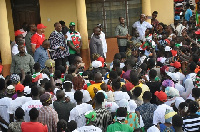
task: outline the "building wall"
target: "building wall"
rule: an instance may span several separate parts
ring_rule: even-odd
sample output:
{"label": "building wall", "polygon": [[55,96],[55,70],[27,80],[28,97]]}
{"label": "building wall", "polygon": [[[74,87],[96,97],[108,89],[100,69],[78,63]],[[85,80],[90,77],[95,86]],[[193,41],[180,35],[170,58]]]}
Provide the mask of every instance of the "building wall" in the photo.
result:
{"label": "building wall", "polygon": [[6,2],[7,13],[8,25],[9,30],[10,38],[12,41],[15,39],[14,32],[14,27],[12,15],[11,3],[10,0],[5,0]]}
{"label": "building wall", "polygon": [[163,22],[164,24],[168,24],[168,25],[172,23],[173,23],[174,19],[174,0],[151,0],[151,12],[156,11],[158,11],[158,14],[157,18],[159,22]]}
{"label": "building wall", "polygon": [[54,23],[59,21],[61,20],[65,21],[66,25],[68,26],[70,22],[75,22],[77,24],[76,6],[76,1],[74,0],[39,0],[40,6],[40,11],[41,23],[43,23],[47,27],[45,32],[46,38],[48,38],[51,32],[55,30],[53,24],[54,26]]}

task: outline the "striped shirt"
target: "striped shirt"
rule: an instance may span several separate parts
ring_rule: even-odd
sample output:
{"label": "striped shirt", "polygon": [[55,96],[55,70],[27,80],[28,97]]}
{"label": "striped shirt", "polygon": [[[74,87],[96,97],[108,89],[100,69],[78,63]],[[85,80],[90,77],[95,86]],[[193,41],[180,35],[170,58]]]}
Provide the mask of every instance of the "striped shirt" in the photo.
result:
{"label": "striped shirt", "polygon": [[199,132],[200,130],[200,116],[196,114],[194,115],[190,115],[184,118],[183,119],[183,128],[185,132]]}
{"label": "striped shirt", "polygon": [[48,132],[57,132],[57,128],[58,116],[57,112],[52,108],[49,106],[44,106],[40,108],[39,113],[38,121],[42,123],[47,125],[48,129]]}

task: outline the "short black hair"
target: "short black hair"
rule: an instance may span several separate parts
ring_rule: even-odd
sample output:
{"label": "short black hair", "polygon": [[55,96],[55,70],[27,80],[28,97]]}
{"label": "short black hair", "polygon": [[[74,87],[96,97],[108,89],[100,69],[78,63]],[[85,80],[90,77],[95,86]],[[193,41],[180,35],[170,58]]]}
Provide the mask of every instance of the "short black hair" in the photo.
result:
{"label": "short black hair", "polygon": [[122,60],[122,58],[126,58],[126,54],[124,52],[120,52],[121,58]]}
{"label": "short black hair", "polygon": [[61,21],[58,22],[62,25],[65,25],[65,22],[61,20]]}
{"label": "short black hair", "polygon": [[113,64],[113,66],[118,67],[120,67],[120,60],[118,59],[114,59]]}
{"label": "short black hair", "polygon": [[157,13],[159,12],[155,11],[151,14],[159,14]]}
{"label": "short black hair", "polygon": [[132,93],[135,97],[139,97],[140,96],[142,92],[142,88],[138,86],[136,86],[132,92]]}
{"label": "short black hair", "polygon": [[75,130],[77,127],[77,123],[73,120],[71,120],[71,121],[67,123],[67,128],[71,131]]}
{"label": "short black hair", "polygon": [[32,108],[29,112],[30,119],[32,120],[36,120],[37,119],[39,115],[39,111],[35,108]]}
{"label": "short black hair", "polygon": [[152,69],[155,65],[155,59],[154,58],[150,58],[148,61],[148,67],[149,65]]}
{"label": "short black hair", "polygon": [[38,96],[39,95],[39,91],[37,86],[33,86],[31,89],[31,92],[32,96]]}
{"label": "short black hair", "polygon": [[157,76],[157,71],[155,69],[151,69],[149,72],[149,77],[153,79],[154,78]]}
{"label": "short black hair", "polygon": [[185,8],[189,8],[190,6],[190,4],[188,2],[185,6],[187,7]]}
{"label": "short black hair", "polygon": [[68,81],[70,82],[64,82],[63,85],[63,90],[64,88],[67,92],[68,89],[72,89],[72,82]]}
{"label": "short black hair", "polygon": [[55,74],[54,72],[55,77],[57,77],[57,79],[61,78],[61,71],[59,70],[55,70]]}
{"label": "short black hair", "polygon": [[46,91],[51,89],[52,87],[52,85],[50,81],[49,81],[45,83],[44,87]]}
{"label": "short black hair", "polygon": [[81,91],[77,90],[74,94],[74,98],[76,101],[77,102],[81,102],[83,98],[83,93]]}
{"label": "short black hair", "polygon": [[25,116],[24,110],[20,107],[18,107],[15,112],[15,116],[19,119],[23,119],[24,114]]}
{"label": "short black hair", "polygon": [[114,90],[119,90],[121,88],[121,84],[119,79],[116,79],[112,81],[112,86]]}
{"label": "short black hair", "polygon": [[119,17],[119,21],[123,18],[125,17]]}
{"label": "short black hair", "polygon": [[57,90],[56,94],[57,100],[60,100],[64,97],[60,94],[64,92],[63,90],[62,90]]}
{"label": "short black hair", "polygon": [[196,65],[197,66],[195,62],[191,62],[189,66],[190,71],[194,72],[193,71],[196,69]]}
{"label": "short black hair", "polygon": [[40,63],[36,62],[34,65],[34,69],[36,70],[40,70]]}
{"label": "short black hair", "polygon": [[73,80],[73,76],[74,75],[68,74],[66,75],[65,76],[65,81],[72,81]]}
{"label": "short black hair", "polygon": [[192,91],[192,95],[193,95],[198,98],[200,97],[200,89],[198,88],[193,88]]}
{"label": "short black hair", "polygon": [[136,63],[135,62],[135,61],[131,59],[127,59],[125,62],[125,65],[131,65],[129,66],[134,67]]}
{"label": "short black hair", "polygon": [[0,78],[0,82],[1,86],[0,84],[0,90],[3,90],[5,87],[5,80],[2,78]]}
{"label": "short black hair", "polygon": [[65,73],[66,68],[64,66],[60,65],[57,67],[58,68],[56,69],[61,71],[61,73]]}
{"label": "short black hair", "polygon": [[120,76],[122,73],[122,69],[119,67],[117,67],[116,70],[118,76]]}
{"label": "short black hair", "polygon": [[183,123],[183,118],[177,114],[173,116],[172,119],[172,123],[173,127],[182,127]]}
{"label": "short black hair", "polygon": [[123,107],[119,107],[117,110],[116,115],[118,117],[126,117],[127,115],[127,109]]}
{"label": "short black hair", "polygon": [[145,91],[142,97],[144,101],[145,100],[149,100],[150,101],[152,97],[152,93],[148,91]]}
{"label": "short black hair", "polygon": [[109,73],[109,78],[116,79],[117,79],[118,75],[116,70],[115,72],[114,70]]}
{"label": "short black hair", "polygon": [[134,71],[136,70],[131,70],[130,75],[130,80],[132,84],[136,86],[137,84],[138,86],[139,80],[139,79],[136,72]]}
{"label": "short black hair", "polygon": [[58,121],[57,126],[57,132],[61,132],[66,131],[67,127],[67,122],[63,119],[62,119]]}
{"label": "short black hair", "polygon": [[181,102],[179,105],[179,107],[181,110],[188,106],[189,105],[185,102]]}
{"label": "short black hair", "polygon": [[100,92],[98,92],[95,97],[96,102],[100,104],[103,102],[104,102],[105,97],[104,93]]}
{"label": "short black hair", "polygon": [[195,101],[191,101],[189,104],[189,112],[192,113],[196,113],[197,112],[199,108],[199,104]]}
{"label": "short black hair", "polygon": [[70,65],[68,71],[69,74],[74,73],[77,67],[74,65]]}
{"label": "short black hair", "polygon": [[121,60],[121,54],[120,53],[116,53],[114,56],[114,59],[118,59]]}

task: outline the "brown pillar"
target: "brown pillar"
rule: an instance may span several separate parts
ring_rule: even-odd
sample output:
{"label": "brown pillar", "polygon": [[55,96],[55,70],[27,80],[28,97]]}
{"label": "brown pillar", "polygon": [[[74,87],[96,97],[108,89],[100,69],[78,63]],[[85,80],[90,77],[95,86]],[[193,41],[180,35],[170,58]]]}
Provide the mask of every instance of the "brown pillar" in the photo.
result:
{"label": "brown pillar", "polygon": [[10,74],[10,67],[12,60],[11,53],[10,42],[10,38],[8,26],[7,13],[6,5],[5,0],[1,0],[0,3],[0,22],[1,20],[0,29],[0,49],[2,62],[3,68],[3,73],[4,77]]}

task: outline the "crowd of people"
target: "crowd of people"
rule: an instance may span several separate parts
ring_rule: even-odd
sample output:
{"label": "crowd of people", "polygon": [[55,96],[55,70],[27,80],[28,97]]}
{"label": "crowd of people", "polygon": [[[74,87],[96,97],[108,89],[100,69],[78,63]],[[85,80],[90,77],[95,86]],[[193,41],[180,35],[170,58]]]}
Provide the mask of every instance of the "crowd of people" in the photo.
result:
{"label": "crowd of people", "polygon": [[[113,62],[108,66],[105,62],[107,50],[107,45],[101,24],[97,24],[91,37],[90,44],[91,67],[85,70],[84,63],[80,55],[82,45],[81,34],[75,30],[75,23],[71,22],[68,29],[63,20],[54,24],[55,29],[46,40],[44,34],[46,26],[42,24],[29,24],[29,29],[27,32],[27,23],[23,24],[22,29],[15,31],[15,41],[11,42],[12,55],[11,74],[5,78],[1,75],[0,80],[0,121],[1,131],[6,132],[109,132],[200,132],[200,47],[200,31],[199,27],[196,23],[194,14],[190,11],[190,5],[186,4],[186,10],[183,19],[178,15],[175,16],[173,24],[167,25],[155,19],[159,13],[155,10],[152,14],[151,24],[145,21],[148,17],[141,13],[140,19],[132,25],[132,35],[128,34],[128,30],[123,17],[119,17],[119,24],[116,28],[115,32],[119,49],[119,53],[114,54]],[[0,72],[1,74],[3,69],[1,65]]]}

